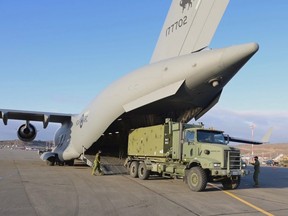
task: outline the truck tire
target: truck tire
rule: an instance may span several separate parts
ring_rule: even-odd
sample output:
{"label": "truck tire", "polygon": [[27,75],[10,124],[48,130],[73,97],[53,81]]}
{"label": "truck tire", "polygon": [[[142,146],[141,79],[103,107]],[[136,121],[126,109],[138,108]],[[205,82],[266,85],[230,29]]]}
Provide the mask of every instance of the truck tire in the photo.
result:
{"label": "truck tire", "polygon": [[192,191],[196,191],[197,192],[202,191],[206,188],[207,182],[207,177],[205,171],[200,167],[192,167],[189,171],[187,175],[187,182],[189,187]]}
{"label": "truck tire", "polygon": [[150,175],[150,170],[147,170],[147,168],[145,164],[146,163],[140,163],[138,170],[138,173],[139,179],[144,180],[148,179]]}
{"label": "truck tire", "polygon": [[227,179],[221,182],[224,190],[232,190],[237,189],[240,184],[241,180],[241,176],[237,176],[236,179]]}
{"label": "truck tire", "polygon": [[130,169],[130,176],[134,178],[137,178],[138,176],[138,171],[139,163],[137,161],[133,161],[131,164]]}

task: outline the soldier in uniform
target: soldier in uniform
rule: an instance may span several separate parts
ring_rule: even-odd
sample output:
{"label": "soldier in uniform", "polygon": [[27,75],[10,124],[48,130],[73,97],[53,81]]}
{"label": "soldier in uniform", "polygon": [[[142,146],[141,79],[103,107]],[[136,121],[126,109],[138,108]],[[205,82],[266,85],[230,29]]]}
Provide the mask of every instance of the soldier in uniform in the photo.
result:
{"label": "soldier in uniform", "polygon": [[100,175],[104,175],[103,174],[100,167],[100,158],[101,150],[99,150],[95,157],[95,160],[94,161],[91,175],[94,175],[96,170],[97,170],[97,171]]}
{"label": "soldier in uniform", "polygon": [[254,183],[254,187],[259,187],[258,176],[260,172],[260,164],[258,160],[258,156],[255,156],[254,159],[254,163],[251,164],[254,165],[254,172],[253,177]]}

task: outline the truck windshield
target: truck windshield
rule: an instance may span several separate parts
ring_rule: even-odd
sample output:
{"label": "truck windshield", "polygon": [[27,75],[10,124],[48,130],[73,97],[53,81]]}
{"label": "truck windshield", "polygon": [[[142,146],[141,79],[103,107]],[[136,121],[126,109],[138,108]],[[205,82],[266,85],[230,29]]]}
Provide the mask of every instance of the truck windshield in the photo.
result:
{"label": "truck windshield", "polygon": [[225,141],[223,133],[220,131],[202,130],[197,130],[197,138],[198,142],[209,143],[221,144],[225,144]]}

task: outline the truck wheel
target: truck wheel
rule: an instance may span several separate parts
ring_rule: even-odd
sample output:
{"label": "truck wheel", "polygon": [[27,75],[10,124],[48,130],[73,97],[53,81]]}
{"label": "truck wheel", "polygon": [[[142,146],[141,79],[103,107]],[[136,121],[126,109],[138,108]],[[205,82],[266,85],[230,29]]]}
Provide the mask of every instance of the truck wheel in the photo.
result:
{"label": "truck wheel", "polygon": [[230,190],[237,189],[240,184],[241,178],[241,176],[237,176],[236,179],[227,179],[221,182],[224,190]]}
{"label": "truck wheel", "polygon": [[202,191],[206,188],[207,182],[207,177],[205,171],[200,167],[192,167],[189,171],[187,175],[187,182],[189,187],[192,191],[196,191],[197,192]]}
{"label": "truck wheel", "polygon": [[133,161],[131,164],[130,169],[130,176],[134,178],[137,178],[138,176],[138,171],[139,163],[137,161]]}
{"label": "truck wheel", "polygon": [[146,163],[140,163],[138,170],[138,175],[141,180],[145,180],[149,178],[150,174],[150,170],[147,170],[147,168],[145,164]]}

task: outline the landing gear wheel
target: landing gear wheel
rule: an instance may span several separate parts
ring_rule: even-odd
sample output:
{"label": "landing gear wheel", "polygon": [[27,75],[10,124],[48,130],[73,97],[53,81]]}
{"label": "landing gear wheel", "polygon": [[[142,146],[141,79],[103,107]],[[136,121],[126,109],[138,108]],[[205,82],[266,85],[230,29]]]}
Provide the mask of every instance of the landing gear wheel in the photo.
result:
{"label": "landing gear wheel", "polygon": [[240,184],[241,178],[241,176],[237,176],[235,177],[233,178],[235,179],[227,179],[221,182],[223,186],[223,189],[226,190],[230,190],[237,189]]}
{"label": "landing gear wheel", "polygon": [[200,167],[193,167],[188,171],[187,178],[187,182],[189,187],[192,191],[196,191],[197,192],[202,191],[206,188],[207,182],[207,177],[205,171]]}
{"label": "landing gear wheel", "polygon": [[50,157],[46,160],[46,164],[49,166],[54,166],[55,164],[55,157]]}
{"label": "landing gear wheel", "polygon": [[64,162],[69,166],[74,166],[74,159],[67,161]]}
{"label": "landing gear wheel", "polygon": [[65,162],[61,161],[59,161],[55,164],[58,164],[60,166],[64,166],[65,164]]}
{"label": "landing gear wheel", "polygon": [[138,176],[138,171],[139,163],[137,161],[133,161],[131,164],[130,169],[130,176],[134,178],[137,178]]}
{"label": "landing gear wheel", "polygon": [[150,170],[147,170],[147,168],[145,164],[146,163],[140,163],[138,170],[138,175],[141,180],[145,180],[149,178],[150,174]]}

